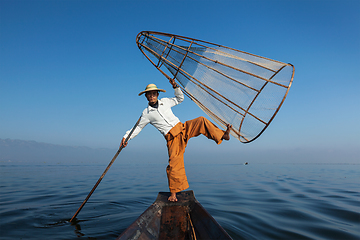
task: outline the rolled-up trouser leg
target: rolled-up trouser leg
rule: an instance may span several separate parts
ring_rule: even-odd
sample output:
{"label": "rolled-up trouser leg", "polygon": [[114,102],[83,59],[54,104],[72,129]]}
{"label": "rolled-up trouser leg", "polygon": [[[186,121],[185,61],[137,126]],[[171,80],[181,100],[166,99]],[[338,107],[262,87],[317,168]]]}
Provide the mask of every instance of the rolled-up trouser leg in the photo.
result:
{"label": "rolled-up trouser leg", "polygon": [[[168,180],[170,192],[179,192],[188,188],[189,187],[185,171],[184,162],[184,154],[186,146],[186,142],[184,141],[182,132],[181,132],[171,139],[167,141],[168,152],[169,156],[169,164],[166,169],[167,173]],[[174,127],[179,127],[183,128],[181,123]]]}
{"label": "rolled-up trouser leg", "polygon": [[222,143],[222,138],[224,134],[224,131],[220,129],[216,126],[210,121],[203,117],[199,117],[197,118],[192,120],[186,121],[184,125],[185,129],[185,133],[184,138],[185,136],[186,145],[190,138],[200,136],[198,135],[202,134],[208,138],[213,140],[218,144]]}

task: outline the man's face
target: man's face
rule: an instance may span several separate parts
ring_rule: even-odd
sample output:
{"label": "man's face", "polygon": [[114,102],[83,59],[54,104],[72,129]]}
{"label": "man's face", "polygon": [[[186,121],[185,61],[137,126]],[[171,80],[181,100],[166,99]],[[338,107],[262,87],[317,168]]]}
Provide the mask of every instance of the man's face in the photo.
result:
{"label": "man's face", "polygon": [[150,91],[145,93],[145,95],[147,99],[148,100],[150,105],[152,105],[156,103],[159,95],[159,92],[155,90],[154,91]]}

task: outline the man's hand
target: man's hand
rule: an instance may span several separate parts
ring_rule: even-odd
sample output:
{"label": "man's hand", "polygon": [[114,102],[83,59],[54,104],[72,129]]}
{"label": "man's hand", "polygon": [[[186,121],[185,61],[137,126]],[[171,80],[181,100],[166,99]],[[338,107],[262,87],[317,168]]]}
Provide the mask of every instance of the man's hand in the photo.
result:
{"label": "man's hand", "polygon": [[125,142],[125,138],[123,138],[121,142],[120,148],[121,146],[126,147],[127,146],[127,142]]}
{"label": "man's hand", "polygon": [[175,81],[174,79],[171,79],[169,80],[170,84],[174,87],[172,88],[177,88],[178,86]]}

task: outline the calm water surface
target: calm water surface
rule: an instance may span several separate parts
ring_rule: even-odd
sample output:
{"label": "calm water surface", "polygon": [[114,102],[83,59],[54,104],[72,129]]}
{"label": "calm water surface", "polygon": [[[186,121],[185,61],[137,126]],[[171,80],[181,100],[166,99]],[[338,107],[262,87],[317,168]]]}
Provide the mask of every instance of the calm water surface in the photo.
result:
{"label": "calm water surface", "polygon": [[[271,164],[229,165],[201,165],[187,164],[186,168],[190,187],[194,192],[197,199],[234,239],[360,239],[360,165]],[[166,165],[149,164],[145,165],[123,165],[119,162],[114,164],[78,216],[76,224],[71,224],[67,221],[72,217],[106,167],[106,165],[75,165],[71,166],[57,165],[14,165],[6,164],[0,165],[0,239],[114,239],[154,202],[159,191],[168,191],[165,169]]]}

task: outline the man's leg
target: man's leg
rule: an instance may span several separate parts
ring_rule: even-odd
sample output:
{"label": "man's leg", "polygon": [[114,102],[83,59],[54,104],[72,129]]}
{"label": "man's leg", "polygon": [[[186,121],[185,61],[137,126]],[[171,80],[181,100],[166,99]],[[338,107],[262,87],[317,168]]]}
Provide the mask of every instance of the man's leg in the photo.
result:
{"label": "man's leg", "polygon": [[171,196],[167,199],[170,201],[177,201],[176,193],[186,189],[189,187],[185,171],[184,162],[184,155],[187,142],[191,137],[195,137],[202,134],[209,138],[214,140],[219,144],[224,140],[229,140],[230,138],[229,134],[231,127],[229,124],[226,131],[221,130],[215,126],[212,122],[203,117],[200,117],[193,120],[187,121],[184,125],[180,123],[176,126],[171,131],[180,132],[178,135],[173,138],[169,137],[167,140],[167,144],[169,157],[169,164],[167,168],[167,174],[170,192],[171,192]]}
{"label": "man's leg", "polygon": [[224,140],[228,140],[230,139],[230,135],[231,125],[227,125],[227,129],[228,130],[224,131],[220,129],[211,122],[205,118],[203,117],[198,117],[198,118],[191,120],[185,122],[185,139],[186,143],[190,138],[199,136],[201,134],[205,135],[208,138],[213,140],[218,144],[219,144]]}
{"label": "man's leg", "polygon": [[186,189],[189,187],[185,171],[183,154],[184,155],[186,144],[182,136],[182,132],[175,137],[174,139],[168,140],[167,144],[169,157],[169,164],[166,169],[171,196],[169,197],[169,201],[177,201],[176,193]]}

